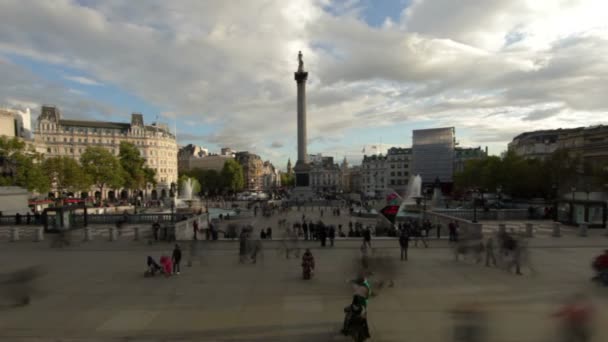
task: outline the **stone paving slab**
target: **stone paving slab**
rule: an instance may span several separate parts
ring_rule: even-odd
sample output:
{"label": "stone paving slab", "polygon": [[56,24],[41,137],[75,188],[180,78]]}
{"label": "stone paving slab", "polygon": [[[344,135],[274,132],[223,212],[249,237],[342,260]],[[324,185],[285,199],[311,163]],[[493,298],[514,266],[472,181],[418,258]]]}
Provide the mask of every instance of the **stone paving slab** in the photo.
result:
{"label": "stone paving slab", "polygon": [[[32,264],[44,264],[48,273],[40,279],[41,294],[35,297],[32,305],[22,308],[8,308],[4,297],[0,298],[0,341],[286,341],[348,341],[337,333],[343,318],[342,308],[350,301],[351,292],[345,281],[353,276],[360,241],[341,241],[336,248],[313,248],[317,265],[315,276],[310,282],[301,280],[300,260],[280,258],[272,249],[266,249],[264,259],[255,265],[237,263],[237,242],[210,243],[201,255],[203,262],[192,267],[182,266],[182,275],[169,278],[142,278],[146,254],[158,256],[161,251],[169,254],[171,245],[131,245],[103,250],[103,244],[89,250],[86,246],[62,250],[51,249],[38,244],[11,244],[0,250],[0,259],[7,261],[1,272]],[[393,280],[394,287],[374,288],[375,297],[370,300],[370,324],[374,341],[448,341],[453,323],[450,311],[458,303],[475,300],[487,307],[491,341],[549,341],[555,332],[555,321],[548,316],[565,296],[578,291],[590,293],[598,307],[598,320],[608,321],[608,290],[589,283],[591,258],[601,250],[590,238],[566,238],[559,239],[532,239],[545,244],[531,250],[538,274],[534,275],[524,268],[525,276],[518,277],[500,270],[464,262],[454,262],[446,243],[433,243],[431,248],[410,248],[410,261],[400,262],[394,240],[374,241],[375,254],[392,258],[370,280]],[[606,325],[597,328],[596,341],[608,340]],[[578,241],[586,242],[583,247],[563,247]],[[602,238],[597,244],[608,242]]]}

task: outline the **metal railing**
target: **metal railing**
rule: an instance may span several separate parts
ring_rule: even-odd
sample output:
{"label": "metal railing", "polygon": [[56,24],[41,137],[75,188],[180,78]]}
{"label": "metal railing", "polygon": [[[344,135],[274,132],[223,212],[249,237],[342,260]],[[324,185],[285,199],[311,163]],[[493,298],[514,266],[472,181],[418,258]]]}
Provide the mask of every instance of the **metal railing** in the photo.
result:
{"label": "metal railing", "polygon": [[25,215],[21,215],[18,218],[17,215],[4,215],[0,217],[0,225],[39,225],[43,222],[41,218],[34,215],[30,215],[29,218]]}
{"label": "metal railing", "polygon": [[489,220],[487,221],[496,220],[526,220],[530,219],[530,215],[527,209],[511,209],[491,210],[485,211],[483,208],[476,210],[476,214],[473,209],[433,209],[432,212],[439,213],[472,221],[475,216],[478,221]]}

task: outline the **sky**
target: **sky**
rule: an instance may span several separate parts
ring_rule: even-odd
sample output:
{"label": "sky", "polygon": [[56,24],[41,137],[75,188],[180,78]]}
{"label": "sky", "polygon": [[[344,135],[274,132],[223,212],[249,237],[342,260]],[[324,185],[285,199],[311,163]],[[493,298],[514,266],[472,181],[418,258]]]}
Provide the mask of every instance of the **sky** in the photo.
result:
{"label": "sky", "polygon": [[608,7],[605,0],[261,0],[239,1],[209,0],[158,0],[136,1],[112,0],[0,0],[0,107],[31,108],[36,118],[42,103],[57,105],[66,118],[118,121],[129,121],[131,112],[142,112],[147,123],[158,120],[177,130],[179,144],[195,143],[217,153],[222,146],[253,152],[283,169],[288,159],[296,160],[296,85],[293,74],[297,67],[297,54],[301,49],[309,76],[307,86],[308,151],[360,163],[364,147],[367,154],[384,151],[391,146],[411,147],[413,129],[454,126],[460,147],[488,146],[490,154],[500,154],[516,134],[533,130],[584,126],[608,123]]}

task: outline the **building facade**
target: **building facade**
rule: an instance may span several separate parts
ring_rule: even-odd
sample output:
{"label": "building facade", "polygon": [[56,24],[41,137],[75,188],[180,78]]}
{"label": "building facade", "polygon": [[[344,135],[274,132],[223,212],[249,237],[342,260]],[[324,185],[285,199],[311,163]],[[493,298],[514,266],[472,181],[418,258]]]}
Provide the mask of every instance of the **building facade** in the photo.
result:
{"label": "building facade", "polygon": [[378,155],[364,156],[361,166],[360,176],[361,178],[361,191],[367,196],[374,197],[383,195],[387,189],[387,183],[388,179],[386,175],[388,167],[387,157],[380,154]]}
{"label": "building facade", "polygon": [[410,170],[412,159],[412,148],[402,148],[392,147],[387,151],[386,160],[387,169],[386,173],[387,183],[387,187],[392,190],[403,196],[406,194],[408,184],[410,176]]}
{"label": "building facade", "polygon": [[334,161],[333,157],[328,157],[319,154],[315,155],[309,155],[308,159],[311,167],[310,173],[310,186],[314,192],[326,192],[333,193],[342,191],[342,170]]}
{"label": "building facade", "polygon": [[[62,118],[60,110],[52,106],[42,106],[40,115],[37,120],[36,129],[34,136],[36,144],[45,157],[68,156],[78,160],[87,147],[92,146],[103,147],[118,157],[120,143],[124,141],[132,143],[139,148],[141,154],[146,160],[146,165],[156,171],[157,187],[165,191],[170,188],[172,184],[176,184],[178,179],[178,169],[177,158],[178,150],[175,135],[171,133],[166,125],[155,123],[145,126],[142,113],[132,113],[130,122],[107,122],[99,121],[67,120]],[[157,189],[147,189],[153,191]]]}
{"label": "building facade", "polygon": [[416,175],[420,175],[423,183],[429,185],[435,183],[438,178],[441,183],[448,184],[453,182],[454,155],[455,145],[455,131],[454,127],[439,128],[418,130],[413,130],[412,157],[413,161],[411,174]]}
{"label": "building facade", "polygon": [[13,137],[18,137],[27,140],[32,140],[31,119],[31,114],[29,108],[24,110],[8,109],[0,109],[0,136]]}
{"label": "building facade", "polygon": [[265,191],[273,191],[280,188],[281,184],[280,171],[269,161],[265,161],[263,164],[263,184],[262,186]]}
{"label": "building facade", "polygon": [[559,145],[558,141],[560,136],[574,130],[566,129],[558,129],[556,130],[545,130],[529,132],[525,132],[515,137],[508,145],[508,150],[513,152],[517,155],[525,157],[543,160],[557,149]]}
{"label": "building facade", "polygon": [[463,172],[467,161],[472,160],[476,160],[486,158],[488,155],[488,150],[486,146],[485,150],[480,147],[468,148],[460,147],[456,147],[454,151],[454,173]]}
{"label": "building facade", "polygon": [[608,164],[608,126],[600,125],[597,126],[585,127],[527,132],[521,134],[515,137],[509,144],[509,151],[513,151],[516,154],[527,158],[544,159],[558,149],[567,149],[573,154],[581,156],[582,162],[588,165],[603,166]]}
{"label": "building facade", "polygon": [[190,144],[180,148],[178,154],[178,173],[180,173],[191,171],[195,169],[208,170],[213,170],[220,172],[225,164],[226,160],[235,158],[230,154],[210,154],[208,150],[202,147]]}
{"label": "building facade", "polygon": [[263,190],[263,183],[264,167],[263,162],[259,155],[258,155],[246,151],[242,152],[236,152],[235,157],[236,161],[241,165],[243,169],[244,185],[245,189],[252,191],[259,191]]}

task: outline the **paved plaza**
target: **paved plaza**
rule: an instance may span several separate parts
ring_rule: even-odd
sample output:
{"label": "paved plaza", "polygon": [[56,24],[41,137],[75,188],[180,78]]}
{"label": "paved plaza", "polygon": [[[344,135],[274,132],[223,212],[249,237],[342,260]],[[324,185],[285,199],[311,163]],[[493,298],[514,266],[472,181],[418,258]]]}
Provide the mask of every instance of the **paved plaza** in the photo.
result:
{"label": "paved plaza", "polygon": [[[10,307],[3,287],[0,302],[0,340],[17,342],[60,341],[349,341],[338,333],[343,319],[342,309],[350,302],[352,291],[346,281],[353,278],[359,256],[360,240],[338,240],[335,247],[321,248],[318,242],[301,242],[300,247],[310,247],[316,259],[316,273],[311,281],[301,280],[300,259],[286,259],[280,252],[281,241],[266,241],[260,258],[256,264],[238,262],[238,241],[200,241],[191,268],[185,265],[190,257],[188,243],[183,242],[184,258],[181,276],[144,278],[145,256],[171,255],[172,244],[128,241],[95,241],[61,249],[50,249],[47,242],[1,242],[0,257],[4,262],[3,274],[27,265],[45,265],[45,275],[38,280],[38,291],[30,306],[17,308]],[[454,321],[450,310],[463,303],[477,302],[487,312],[489,341],[554,341],[558,323],[550,316],[566,296],[581,291],[590,295],[598,310],[594,341],[608,341],[608,309],[608,290],[590,282],[592,258],[608,245],[608,238],[595,231],[583,239],[567,232],[561,239],[542,235],[531,239],[531,255],[537,274],[524,267],[524,276],[516,276],[499,269],[486,267],[467,261],[456,262],[446,241],[431,241],[430,248],[410,248],[410,261],[400,262],[396,239],[373,239],[374,257],[383,262],[371,278],[375,295],[370,301],[369,322],[373,341],[450,341]],[[258,218],[251,219],[261,226],[278,218]]]}

